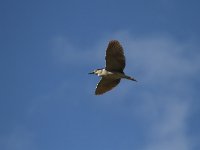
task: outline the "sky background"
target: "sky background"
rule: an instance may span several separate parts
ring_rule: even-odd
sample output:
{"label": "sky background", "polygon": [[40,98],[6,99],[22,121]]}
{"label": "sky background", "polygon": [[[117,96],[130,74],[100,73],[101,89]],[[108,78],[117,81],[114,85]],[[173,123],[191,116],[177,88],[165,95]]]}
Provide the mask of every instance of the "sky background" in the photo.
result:
{"label": "sky background", "polygon": [[[0,7],[0,85],[0,150],[7,150],[139,150],[200,150],[200,100],[200,27],[200,2],[196,0],[120,0],[103,0],[99,1],[89,0],[82,1],[78,0],[36,0],[32,1],[26,0],[0,0]],[[94,69],[104,67],[105,50],[110,39],[116,39],[120,41],[125,51],[127,65],[124,72],[138,79],[137,83],[124,80],[115,89],[101,96],[94,96],[95,87],[100,78],[87,74]]]}

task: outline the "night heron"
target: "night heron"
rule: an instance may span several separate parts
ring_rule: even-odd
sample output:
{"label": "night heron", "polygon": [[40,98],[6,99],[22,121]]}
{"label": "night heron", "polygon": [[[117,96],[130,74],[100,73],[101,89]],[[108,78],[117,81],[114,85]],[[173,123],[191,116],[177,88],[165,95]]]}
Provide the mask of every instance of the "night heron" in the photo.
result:
{"label": "night heron", "polygon": [[106,59],[106,66],[105,68],[97,69],[93,71],[90,73],[88,74],[94,74],[100,76],[101,78],[100,82],[97,85],[95,92],[96,95],[99,95],[111,90],[112,89],[117,86],[122,78],[134,81],[136,81],[135,79],[131,77],[126,75],[123,71],[125,67],[125,58],[122,46],[120,44],[117,40],[113,40],[109,42],[106,52],[105,61]]}

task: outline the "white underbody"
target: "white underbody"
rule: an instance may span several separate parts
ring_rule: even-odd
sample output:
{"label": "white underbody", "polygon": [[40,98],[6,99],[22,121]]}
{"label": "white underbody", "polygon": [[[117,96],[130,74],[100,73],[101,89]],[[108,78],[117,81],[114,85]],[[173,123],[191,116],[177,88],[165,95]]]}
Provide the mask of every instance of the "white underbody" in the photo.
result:
{"label": "white underbody", "polygon": [[122,73],[116,72],[111,72],[104,69],[103,70],[99,70],[97,73],[98,76],[112,79],[117,79],[124,78],[127,76]]}

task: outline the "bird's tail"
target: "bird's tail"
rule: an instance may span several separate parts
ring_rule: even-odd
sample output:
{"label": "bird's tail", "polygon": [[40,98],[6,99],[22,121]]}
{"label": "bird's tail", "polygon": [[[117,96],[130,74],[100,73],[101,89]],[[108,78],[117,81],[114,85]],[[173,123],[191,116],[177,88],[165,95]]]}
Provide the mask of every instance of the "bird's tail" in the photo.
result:
{"label": "bird's tail", "polygon": [[123,77],[129,80],[136,81],[137,83],[137,80],[132,77],[126,75]]}

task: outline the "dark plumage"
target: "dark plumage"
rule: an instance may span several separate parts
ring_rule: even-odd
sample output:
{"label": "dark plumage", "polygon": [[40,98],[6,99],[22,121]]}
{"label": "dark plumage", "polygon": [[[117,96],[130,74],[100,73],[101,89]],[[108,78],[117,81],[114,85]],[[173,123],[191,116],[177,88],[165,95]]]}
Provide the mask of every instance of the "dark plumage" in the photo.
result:
{"label": "dark plumage", "polygon": [[106,52],[105,61],[106,59],[106,64],[105,69],[99,69],[95,70],[89,74],[95,74],[102,77],[100,81],[97,85],[95,93],[97,95],[99,95],[111,90],[112,89],[117,86],[120,82],[121,78],[124,78],[129,80],[136,81],[135,79],[124,74],[123,70],[124,70],[126,64],[125,62],[125,58],[123,49],[119,42],[117,40],[113,40],[109,42]]}

